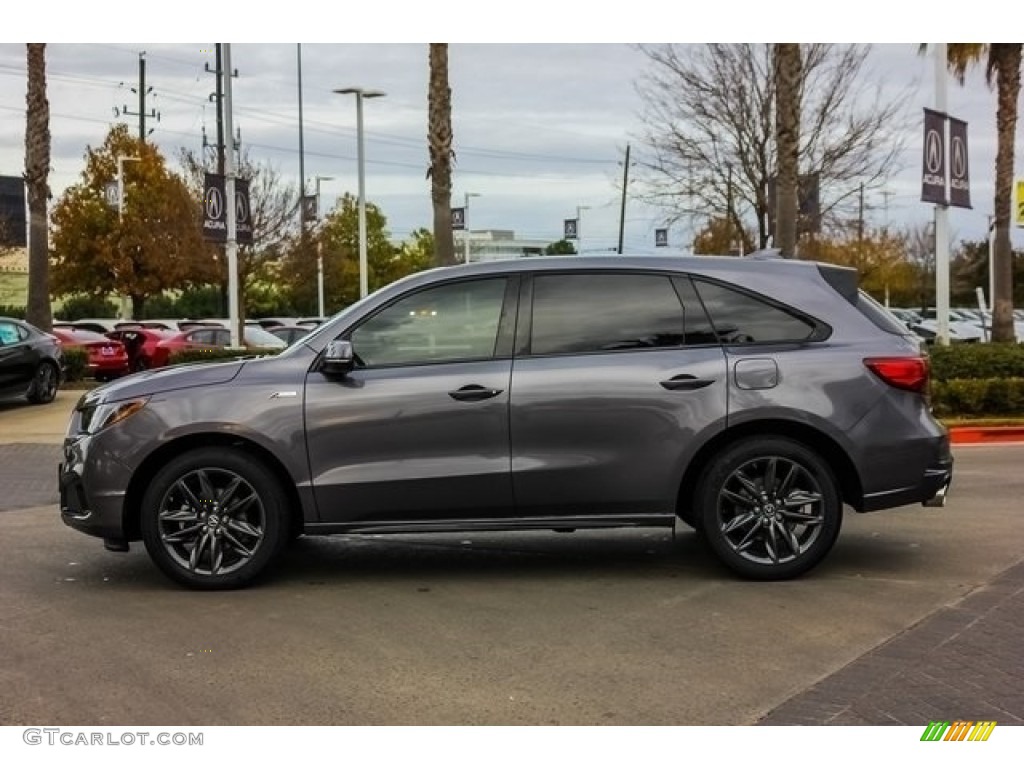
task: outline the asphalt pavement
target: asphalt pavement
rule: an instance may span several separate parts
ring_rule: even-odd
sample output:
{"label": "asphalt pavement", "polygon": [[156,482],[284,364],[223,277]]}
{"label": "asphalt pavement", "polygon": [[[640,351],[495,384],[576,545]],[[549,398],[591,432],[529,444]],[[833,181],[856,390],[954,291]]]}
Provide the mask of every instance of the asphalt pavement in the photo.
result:
{"label": "asphalt pavement", "polygon": [[839,542],[822,567],[794,582],[758,584],[737,580],[720,568],[693,532],[645,531],[300,539],[267,584],[239,592],[201,594],[178,589],[156,571],[139,545],[119,555],[60,524],[55,504],[55,469],[61,436],[78,393],[65,392],[50,406],[0,405],[0,677],[0,724],[428,724],[925,725],[931,720],[994,720],[1001,724],[1024,724],[1024,668],[1020,654],[1024,614],[1023,446],[957,447],[955,482],[948,507],[848,515]]}

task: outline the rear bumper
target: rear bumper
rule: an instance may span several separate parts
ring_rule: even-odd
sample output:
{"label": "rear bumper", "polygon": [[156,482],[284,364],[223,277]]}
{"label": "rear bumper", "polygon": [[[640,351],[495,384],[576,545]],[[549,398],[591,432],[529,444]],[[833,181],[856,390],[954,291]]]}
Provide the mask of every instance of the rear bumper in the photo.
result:
{"label": "rear bumper", "polygon": [[913,485],[871,494],[864,496],[862,511],[866,512],[913,504],[919,504],[931,507],[944,507],[948,490],[952,482],[953,468],[953,460],[950,456],[926,468],[918,481]]}

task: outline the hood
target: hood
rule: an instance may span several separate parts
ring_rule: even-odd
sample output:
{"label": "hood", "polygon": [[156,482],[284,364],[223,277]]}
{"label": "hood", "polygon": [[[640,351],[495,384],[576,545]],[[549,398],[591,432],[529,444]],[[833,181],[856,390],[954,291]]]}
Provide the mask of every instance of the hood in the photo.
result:
{"label": "hood", "polygon": [[236,377],[246,362],[245,360],[231,360],[223,362],[203,362],[179,365],[136,373],[114,380],[89,392],[83,397],[83,401],[115,401],[136,397],[147,396],[169,391],[227,383]]}

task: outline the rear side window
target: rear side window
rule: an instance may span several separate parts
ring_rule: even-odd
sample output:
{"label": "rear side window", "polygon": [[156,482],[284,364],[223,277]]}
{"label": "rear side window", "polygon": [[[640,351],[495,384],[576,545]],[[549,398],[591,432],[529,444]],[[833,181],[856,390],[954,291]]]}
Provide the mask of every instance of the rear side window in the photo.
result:
{"label": "rear side window", "polygon": [[887,310],[869,295],[863,291],[859,291],[856,307],[860,312],[882,330],[892,334],[903,335],[908,334],[908,328],[899,321],[892,313]]}
{"label": "rear side window", "polygon": [[771,343],[798,342],[821,338],[827,335],[828,329],[823,326],[820,330],[814,321],[798,313],[749,294],[720,284],[696,279],[693,282],[720,339],[722,344]]}
{"label": "rear side window", "polygon": [[534,278],[531,353],[536,355],[604,352],[620,350],[677,347],[683,344],[684,334],[682,306],[669,277],[661,275],[627,274],[605,274],[540,275]]}

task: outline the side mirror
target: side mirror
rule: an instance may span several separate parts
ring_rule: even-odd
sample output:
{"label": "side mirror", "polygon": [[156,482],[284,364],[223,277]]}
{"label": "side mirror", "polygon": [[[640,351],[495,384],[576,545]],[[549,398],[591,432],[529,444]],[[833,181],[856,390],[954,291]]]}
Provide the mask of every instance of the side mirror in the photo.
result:
{"label": "side mirror", "polygon": [[355,368],[355,357],[351,341],[336,340],[328,343],[324,353],[321,369],[324,374],[344,376]]}

